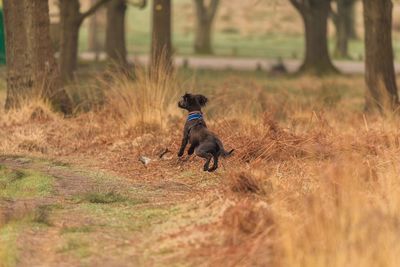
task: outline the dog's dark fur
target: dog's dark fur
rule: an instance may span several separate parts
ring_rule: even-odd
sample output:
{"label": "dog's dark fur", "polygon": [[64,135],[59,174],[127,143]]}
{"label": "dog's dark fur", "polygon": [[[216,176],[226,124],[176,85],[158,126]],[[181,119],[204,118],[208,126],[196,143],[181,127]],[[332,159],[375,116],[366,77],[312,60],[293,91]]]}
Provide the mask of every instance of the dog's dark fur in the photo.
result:
{"label": "dog's dark fur", "polygon": [[[218,160],[219,156],[228,157],[234,150],[227,152],[223,147],[222,143],[216,135],[207,129],[206,122],[202,119],[194,119],[196,120],[186,121],[184,128],[182,143],[177,157],[183,156],[186,145],[190,143],[188,154],[191,155],[194,153],[198,156],[206,159],[206,162],[202,170],[211,172],[216,170],[218,167]],[[186,110],[190,113],[201,113],[201,108],[205,106],[209,99],[202,95],[195,95],[186,93],[178,103],[178,107]],[[213,158],[214,162],[213,166],[210,169],[209,165],[212,158]]]}

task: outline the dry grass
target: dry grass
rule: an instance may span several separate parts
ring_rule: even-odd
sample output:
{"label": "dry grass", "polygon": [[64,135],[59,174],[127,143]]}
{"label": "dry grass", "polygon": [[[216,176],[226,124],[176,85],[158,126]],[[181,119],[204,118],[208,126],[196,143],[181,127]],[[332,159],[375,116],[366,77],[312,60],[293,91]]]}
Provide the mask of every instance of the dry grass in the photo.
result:
{"label": "dry grass", "polygon": [[[364,85],[362,77],[315,79],[307,77],[296,79],[270,78],[222,73],[219,79],[199,82],[196,86],[206,83],[211,105],[205,109],[208,126],[218,133],[227,149],[236,148],[235,155],[223,163],[219,171],[224,182],[216,185],[224,198],[231,199],[233,204],[222,213],[219,225],[210,225],[207,231],[215,234],[216,240],[201,245],[202,255],[214,264],[225,263],[230,266],[263,266],[267,264],[279,266],[399,266],[400,240],[400,199],[399,160],[400,140],[399,121],[396,117],[365,116],[362,111]],[[174,159],[165,159],[147,168],[137,161],[137,156],[144,154],[154,159],[166,146],[175,153],[178,147],[184,116],[175,106],[182,86],[178,78],[168,79],[155,83],[140,73],[136,82],[114,76],[112,82],[104,83],[106,99],[105,106],[66,120],[53,113],[41,103],[30,104],[21,110],[0,115],[0,152],[4,154],[23,154],[62,158],[83,165],[95,166],[121,173],[134,179],[159,179],[152,175],[161,172],[171,179],[181,173],[182,166]],[[193,171],[195,176],[199,175],[200,162],[196,159],[183,166]],[[200,249],[189,246],[195,253]]]}
{"label": "dry grass", "polygon": [[169,70],[158,68],[156,75],[159,79],[154,79],[143,70],[139,68],[136,72],[136,82],[128,77],[115,74],[111,76],[111,82],[105,83],[106,91],[106,109],[113,115],[113,119],[122,124],[139,128],[143,132],[149,129],[164,129],[173,116],[177,116],[179,113],[176,108],[176,101],[179,92],[182,92],[178,81],[175,74],[167,75],[164,73]]}

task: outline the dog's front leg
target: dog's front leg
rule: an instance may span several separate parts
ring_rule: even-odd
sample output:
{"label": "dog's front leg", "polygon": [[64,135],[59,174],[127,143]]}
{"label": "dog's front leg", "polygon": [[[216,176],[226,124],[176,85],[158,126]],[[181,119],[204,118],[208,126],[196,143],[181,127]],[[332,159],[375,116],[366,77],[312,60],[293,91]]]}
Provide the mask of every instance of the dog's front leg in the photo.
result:
{"label": "dog's front leg", "polygon": [[184,133],[180,149],[178,153],[178,157],[179,157],[183,156],[184,152],[185,149],[188,143],[189,137],[186,131],[184,131]]}

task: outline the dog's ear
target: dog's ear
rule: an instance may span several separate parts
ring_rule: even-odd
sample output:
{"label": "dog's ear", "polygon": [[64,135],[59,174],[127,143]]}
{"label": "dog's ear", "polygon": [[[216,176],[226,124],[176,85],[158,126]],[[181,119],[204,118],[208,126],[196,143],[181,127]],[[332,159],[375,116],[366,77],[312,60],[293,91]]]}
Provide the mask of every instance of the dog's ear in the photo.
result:
{"label": "dog's ear", "polygon": [[208,100],[205,96],[201,95],[197,95],[196,98],[200,106],[205,106],[207,104]]}

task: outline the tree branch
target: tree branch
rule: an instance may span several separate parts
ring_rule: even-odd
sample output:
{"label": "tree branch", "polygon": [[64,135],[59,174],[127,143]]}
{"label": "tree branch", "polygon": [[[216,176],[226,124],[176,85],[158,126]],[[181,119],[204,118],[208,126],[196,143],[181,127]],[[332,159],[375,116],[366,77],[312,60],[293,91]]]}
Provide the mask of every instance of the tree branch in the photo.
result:
{"label": "tree branch", "polygon": [[80,14],[80,21],[82,21],[86,18],[94,13],[103,5],[110,1],[111,0],[98,0],[98,2],[97,2],[92,6],[85,12]]}
{"label": "tree branch", "polygon": [[301,0],[289,0],[291,3],[297,10],[301,12],[303,10],[303,6],[301,2],[299,1]]}
{"label": "tree branch", "polygon": [[205,6],[204,5],[204,0],[194,0],[196,12],[196,16],[198,23],[202,23],[207,22],[208,18],[207,14],[207,10]]}
{"label": "tree branch", "polygon": [[208,8],[208,18],[211,22],[212,21],[215,15],[218,8],[219,2],[219,0],[211,0],[210,5]]}
{"label": "tree branch", "polygon": [[204,5],[204,0],[194,0],[196,13],[197,15],[197,19],[201,21],[204,20],[206,11]]}

